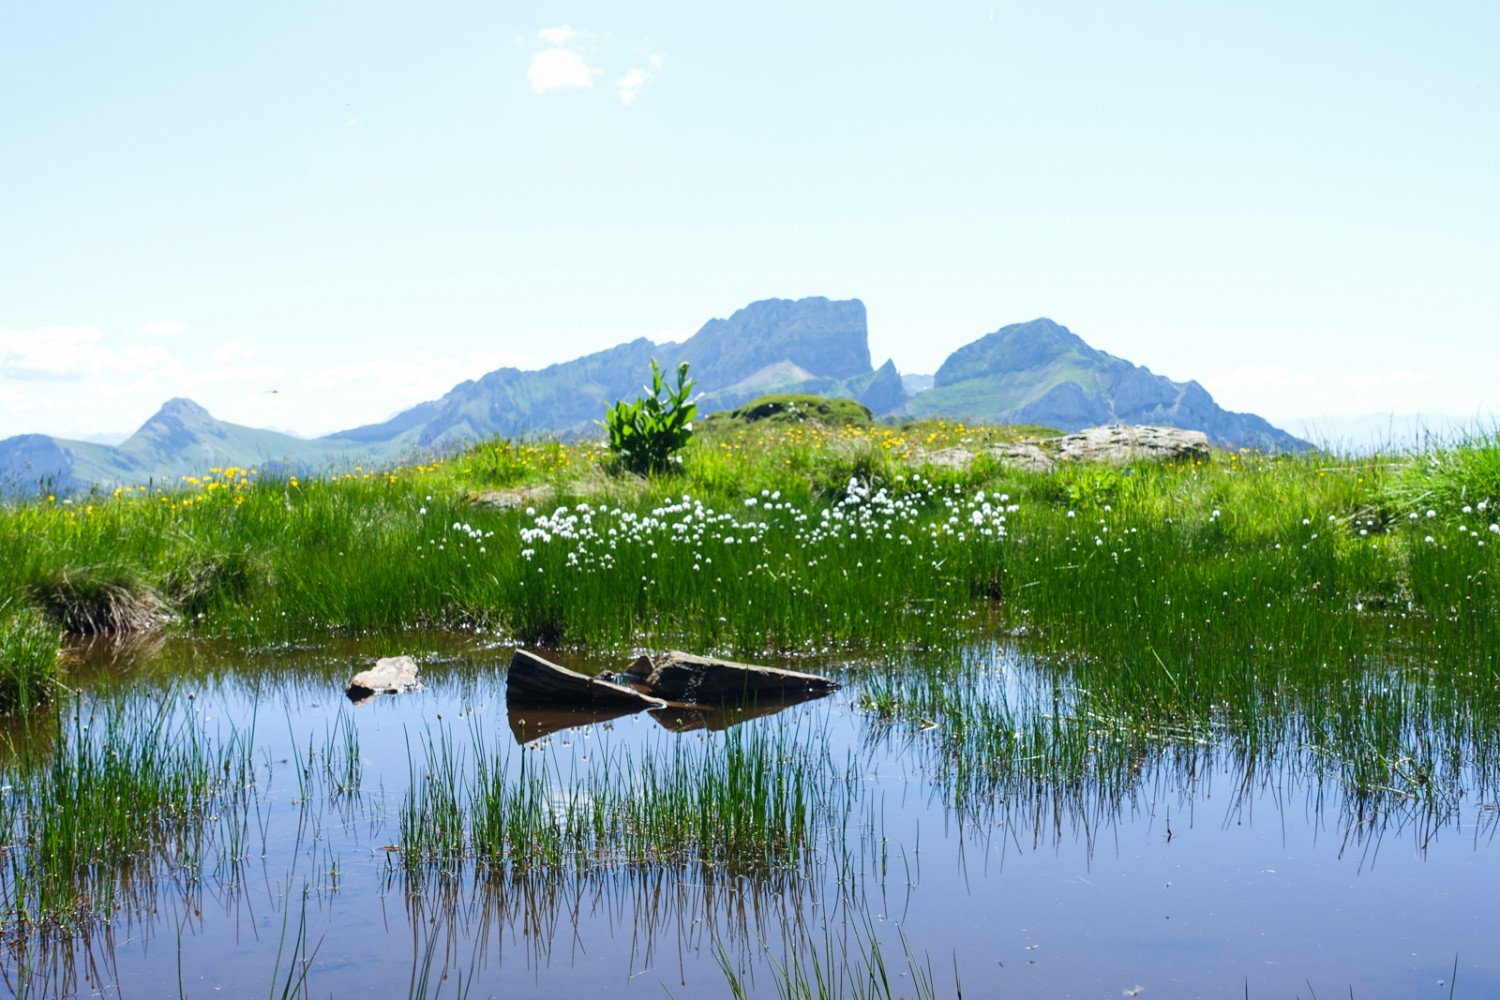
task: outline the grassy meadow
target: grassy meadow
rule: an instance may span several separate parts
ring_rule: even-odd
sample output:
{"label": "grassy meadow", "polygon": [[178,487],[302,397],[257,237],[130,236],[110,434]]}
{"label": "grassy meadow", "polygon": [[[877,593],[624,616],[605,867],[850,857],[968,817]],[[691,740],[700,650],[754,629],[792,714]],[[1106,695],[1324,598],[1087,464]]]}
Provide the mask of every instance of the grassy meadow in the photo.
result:
{"label": "grassy meadow", "polygon": [[[148,908],[158,862],[188,885],[217,865],[234,882],[263,809],[255,731],[209,731],[175,686],[116,707],[73,695],[69,637],[138,633],[216,638],[250,650],[355,636],[395,654],[413,629],[468,630],[495,641],[619,655],[678,646],[750,659],[814,658],[842,679],[866,740],[904,747],[948,806],[984,827],[995,819],[1090,828],[1157,782],[1191,783],[1227,759],[1244,779],[1325,792],[1356,840],[1390,822],[1424,832],[1500,795],[1500,435],[1484,434],[1419,452],[1379,455],[1214,453],[1201,462],[1019,469],[987,453],[986,447],[1046,431],[929,422],[879,427],[841,410],[808,420],[796,412],[710,418],[665,475],[629,476],[600,445],[493,440],[439,460],[277,479],[252,468],[209,468],[171,488],[40,498],[0,508],[0,708],[10,716],[0,766],[0,924],[9,936],[82,933],[122,909]],[[408,781],[395,811],[387,864],[412,897],[446,898],[454,873],[469,871],[496,885],[603,885],[675,874],[696,884],[811,885],[885,851],[879,808],[861,799],[860,766],[831,752],[827,733],[768,725],[645,751],[599,745],[587,767],[541,742],[513,748],[472,722],[407,736]],[[856,920],[839,940],[788,937],[773,980],[839,982],[833,993],[882,996],[886,961],[932,996],[932,965],[908,950],[898,955]],[[295,802],[325,801],[357,814],[363,766],[356,728],[345,715],[294,767]],[[740,970],[721,953],[724,977],[738,996]],[[341,861],[316,861],[331,892]]]}

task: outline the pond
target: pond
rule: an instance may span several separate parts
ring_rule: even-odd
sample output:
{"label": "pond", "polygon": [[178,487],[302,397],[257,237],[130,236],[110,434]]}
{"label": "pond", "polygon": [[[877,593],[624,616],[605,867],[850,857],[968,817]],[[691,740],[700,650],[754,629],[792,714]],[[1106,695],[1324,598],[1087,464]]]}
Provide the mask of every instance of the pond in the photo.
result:
{"label": "pond", "polygon": [[[957,656],[799,658],[793,666],[838,677],[844,687],[827,698],[752,711],[584,718],[507,709],[504,687],[510,647],[472,634],[416,634],[252,650],[187,638],[129,650],[100,646],[71,670],[77,693],[48,716],[12,726],[4,792],[10,831],[0,881],[6,907],[3,986],[16,996],[784,996],[806,985],[844,996],[1223,997],[1500,995],[1500,954],[1490,913],[1500,880],[1495,808],[1478,780],[1449,802],[1352,794],[1335,773],[1308,767],[1297,745],[1246,750],[1196,736],[1143,748],[1091,746],[1082,761],[1007,777],[968,766],[935,724],[872,709],[889,677],[920,673],[937,686],[959,682],[1020,714],[1058,710],[1067,680],[1008,641],[983,641]],[[69,922],[41,920],[43,801],[24,775],[62,761],[154,754],[167,745],[192,746],[187,765],[218,772],[178,818],[159,819],[133,857],[58,876],[79,890]],[[400,651],[419,659],[425,690],[351,706],[342,686],[377,656]],[[622,655],[547,654],[586,672],[621,668]]]}

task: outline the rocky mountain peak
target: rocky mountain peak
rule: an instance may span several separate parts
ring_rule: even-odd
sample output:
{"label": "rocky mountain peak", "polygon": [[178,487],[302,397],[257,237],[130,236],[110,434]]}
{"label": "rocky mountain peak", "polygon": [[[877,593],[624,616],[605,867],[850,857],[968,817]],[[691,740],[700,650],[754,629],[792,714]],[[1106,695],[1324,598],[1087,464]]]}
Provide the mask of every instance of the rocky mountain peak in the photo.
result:
{"label": "rocky mountain peak", "polygon": [[1047,318],[1039,318],[1028,322],[1008,325],[957,350],[942,365],[934,377],[936,387],[954,384],[982,373],[991,375],[1008,372],[1019,372],[1044,367],[1071,353],[1090,361],[1104,357],[1069,329]]}

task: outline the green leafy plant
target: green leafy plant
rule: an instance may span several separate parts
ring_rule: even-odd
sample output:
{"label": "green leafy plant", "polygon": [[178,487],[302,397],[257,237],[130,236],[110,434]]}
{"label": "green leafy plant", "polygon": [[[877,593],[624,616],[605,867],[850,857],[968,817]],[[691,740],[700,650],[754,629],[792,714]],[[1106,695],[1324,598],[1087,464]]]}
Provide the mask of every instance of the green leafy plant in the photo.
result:
{"label": "green leafy plant", "polygon": [[601,424],[608,433],[608,447],[631,472],[647,476],[662,473],[673,463],[677,453],[691,440],[693,433],[692,420],[696,412],[696,405],[688,400],[695,382],[688,378],[689,363],[678,364],[676,389],[666,388],[657,360],[651,359],[652,383],[642,390],[648,394],[632,402],[618,401],[610,408]]}

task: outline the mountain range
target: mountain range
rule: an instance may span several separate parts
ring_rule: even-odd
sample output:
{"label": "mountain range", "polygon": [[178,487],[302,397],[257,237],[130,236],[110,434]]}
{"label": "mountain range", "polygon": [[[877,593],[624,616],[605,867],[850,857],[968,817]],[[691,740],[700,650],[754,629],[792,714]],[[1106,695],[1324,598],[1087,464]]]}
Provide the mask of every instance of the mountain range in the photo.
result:
{"label": "mountain range", "polygon": [[643,338],[536,371],[501,368],[386,420],[311,440],[219,421],[191,399],[171,399],[134,434],[116,446],[29,434],[0,441],[0,492],[70,492],[105,486],[167,482],[214,467],[256,465],[265,470],[318,470],[440,452],[486,436],[587,435],[612,401],[635,397],[654,357],[669,371],[685,360],[697,384],[700,414],[729,409],[772,391],[855,398],[879,417],[895,420],[932,417],[1038,424],[1069,431],[1112,422],[1165,425],[1204,431],[1216,445],[1274,451],[1300,450],[1308,444],[1254,415],[1224,411],[1197,382],[1179,383],[1092,347],[1066,328],[1046,318],[1004,327],[956,350],[933,376],[902,375],[890,360],[873,367],[863,302],[808,299],[757,301],[725,319],[713,319],[682,343],[657,344]]}

